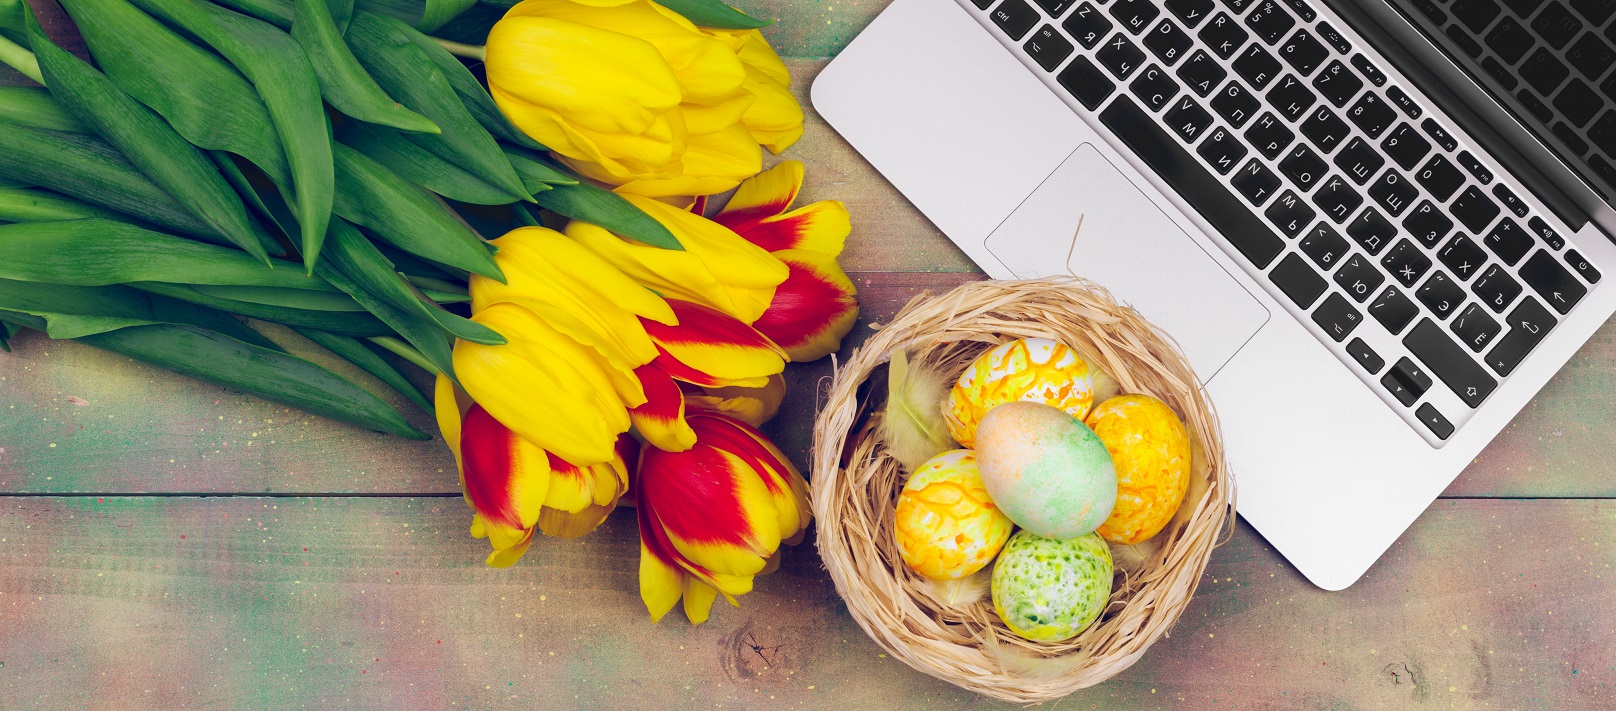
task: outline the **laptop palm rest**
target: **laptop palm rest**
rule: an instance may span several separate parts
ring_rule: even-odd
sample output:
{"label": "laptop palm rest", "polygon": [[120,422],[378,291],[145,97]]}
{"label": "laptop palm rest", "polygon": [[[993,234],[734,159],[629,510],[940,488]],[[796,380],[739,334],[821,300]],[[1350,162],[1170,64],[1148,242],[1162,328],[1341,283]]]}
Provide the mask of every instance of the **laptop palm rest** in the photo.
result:
{"label": "laptop palm rest", "polygon": [[1268,320],[1269,312],[1093,145],[1083,142],[986,238],[984,247],[1019,279],[1069,274],[1088,278],[1107,287],[1120,302],[1129,303],[1178,342],[1203,383],[1207,383]]}

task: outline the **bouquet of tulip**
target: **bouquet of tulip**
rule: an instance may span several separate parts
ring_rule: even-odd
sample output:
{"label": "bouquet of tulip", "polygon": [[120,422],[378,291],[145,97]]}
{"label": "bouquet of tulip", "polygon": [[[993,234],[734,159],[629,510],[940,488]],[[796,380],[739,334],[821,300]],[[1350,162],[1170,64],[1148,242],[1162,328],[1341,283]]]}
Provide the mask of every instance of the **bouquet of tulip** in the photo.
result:
{"label": "bouquet of tulip", "polygon": [[[749,17],[715,0],[526,0],[520,3],[454,0],[62,0],[94,63],[61,49],[20,0],[0,0],[0,59],[45,87],[0,87],[0,347],[20,327],[82,342],[372,430],[425,438],[377,394],[288,350],[321,348],[359,367],[434,415],[456,457],[475,535],[490,539],[489,565],[509,566],[525,553],[535,532],[572,538],[594,529],[632,488],[642,538],[641,593],[656,620],[683,597],[688,618],[700,623],[719,593],[734,602],[808,524],[807,484],[784,455],[756,429],[781,406],[784,364],[833,353],[857,316],[853,286],[835,261],[851,228],[845,208],[831,200],[793,209],[804,166],[789,160],[763,172],[762,147],[780,152],[802,134],[802,111],[788,91],[789,74]],[[402,359],[436,376],[431,401],[398,369]],[[737,189],[723,209],[707,218],[707,196]],[[486,241],[472,224],[506,231]]]}

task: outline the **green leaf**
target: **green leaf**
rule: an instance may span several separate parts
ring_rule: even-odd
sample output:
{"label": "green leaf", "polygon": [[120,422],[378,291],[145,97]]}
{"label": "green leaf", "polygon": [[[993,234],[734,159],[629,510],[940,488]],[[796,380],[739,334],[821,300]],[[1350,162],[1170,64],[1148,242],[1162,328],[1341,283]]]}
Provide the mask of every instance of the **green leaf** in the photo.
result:
{"label": "green leaf", "polygon": [[13,334],[12,328],[8,322],[0,319],[0,351],[11,352],[9,341]]}
{"label": "green leaf", "polygon": [[618,194],[594,185],[586,180],[572,185],[553,185],[551,190],[535,194],[535,198],[540,206],[567,217],[597,225],[615,234],[633,239],[653,246],[682,251],[683,247],[668,229]]}
{"label": "green leaf", "polygon": [[356,312],[308,310],[222,298],[201,293],[190,285],[156,282],[131,282],[128,286],[140,290],[223,311],[261,320],[274,322],[297,328],[311,328],[356,337],[366,337],[392,335],[393,331],[370,313]]}
{"label": "green leaf", "polygon": [[428,439],[426,435],[408,424],[397,411],[366,390],[308,361],[191,326],[156,325],[127,328],[80,338],[82,342],[134,358],[168,370],[233,389],[237,389],[314,414],[411,439]]}
{"label": "green leaf", "polygon": [[419,314],[413,309],[401,308],[368,292],[357,283],[329,264],[321,264],[319,273],[365,306],[368,311],[415,347],[434,367],[458,384],[458,380],[453,370],[451,343],[447,334],[436,322]]}
{"label": "green leaf", "polygon": [[755,19],[719,0],[657,0],[660,5],[683,16],[697,26],[727,29],[755,29],[767,26],[772,22]]}
{"label": "green leaf", "polygon": [[299,329],[298,333],[374,376],[428,413],[435,414],[435,409],[430,401],[396,369],[363,341],[343,336],[310,329]]}
{"label": "green leaf", "polygon": [[456,337],[487,345],[504,345],[507,341],[503,336],[488,327],[424,302],[424,296],[399,273],[380,251],[356,229],[343,223],[334,223],[330,237],[332,243],[332,265],[361,288],[403,310],[430,318]]}
{"label": "green leaf", "polygon": [[8,121],[14,124],[52,130],[79,133],[90,133],[91,129],[85,125],[52,98],[48,90],[40,87],[0,86],[0,121]]}
{"label": "green leaf", "polygon": [[351,148],[337,143],[335,152],[337,185],[334,213],[352,222],[370,229],[383,239],[402,250],[430,260],[487,276],[503,282],[504,278],[482,241],[437,198],[423,189],[399,177],[380,164]]}
{"label": "green leaf", "polygon": [[294,12],[292,0],[216,0],[218,4],[235,10],[285,29],[292,26]]}
{"label": "green leaf", "polygon": [[67,108],[119,150],[148,177],[216,233],[266,264],[270,261],[253,230],[241,200],[201,152],[176,133],[159,116],[124,93],[104,75],[51,42],[29,14],[30,38],[50,92]]}
{"label": "green leaf", "polygon": [[468,110],[481,126],[496,137],[533,150],[548,150],[544,146],[525,134],[512,123],[498,107],[487,89],[471,72],[461,60],[432,38],[419,32],[408,32],[410,39],[440,70]]}
{"label": "green leaf", "polygon": [[0,225],[0,277],[35,282],[95,286],[140,281],[226,285],[245,285],[331,291],[333,287],[323,280],[308,276],[290,262],[278,261],[273,269],[238,250],[199,243],[111,220],[85,219],[53,222],[36,222]]}
{"label": "green leaf", "polygon": [[192,284],[192,288],[204,295],[259,304],[318,311],[361,312],[365,309],[352,299],[339,291],[321,291],[254,286],[225,286]]}
{"label": "green leaf", "polygon": [[122,286],[88,287],[34,283],[0,279],[0,309],[44,318],[43,330],[52,338],[73,338],[129,326],[165,323],[197,326],[220,332],[243,341],[271,348],[277,347],[235,318],[218,311]]}
{"label": "green leaf", "polygon": [[492,5],[486,2],[478,3],[438,28],[431,31],[431,36],[459,43],[475,46],[485,45],[492,26],[507,13],[508,6]]}
{"label": "green leaf", "polygon": [[466,203],[484,205],[502,205],[512,203],[511,197],[504,191],[426,150],[397,132],[383,127],[350,121],[339,133],[339,141],[368,156],[403,178],[450,199]]}
{"label": "green leaf", "polygon": [[394,127],[401,130],[436,134],[442,132],[437,124],[393,100],[361,66],[346,43],[324,0],[296,0],[296,17],[291,23],[291,35],[305,50],[319,79],[322,94],[331,105],[344,114],[364,122]]}
{"label": "green leaf", "polygon": [[401,20],[406,24],[422,31],[431,31],[442,25],[474,5],[478,0],[356,0],[355,5],[357,9],[390,16]]}
{"label": "green leaf", "polygon": [[0,187],[0,220],[14,222],[49,221],[81,219],[96,217],[117,220],[130,220],[127,216],[42,189]]}
{"label": "green leaf", "polygon": [[541,191],[534,186],[545,185],[575,185],[581,183],[580,179],[548,163],[545,158],[529,151],[513,147],[506,147],[507,156],[532,192]]}

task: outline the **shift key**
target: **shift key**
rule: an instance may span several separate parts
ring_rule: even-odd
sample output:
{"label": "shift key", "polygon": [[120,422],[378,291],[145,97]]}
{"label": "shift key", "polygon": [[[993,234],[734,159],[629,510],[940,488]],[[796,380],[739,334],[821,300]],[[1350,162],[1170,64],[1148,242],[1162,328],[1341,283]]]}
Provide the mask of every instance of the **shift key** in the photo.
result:
{"label": "shift key", "polygon": [[1441,326],[1431,319],[1425,318],[1404,337],[1403,342],[1410,352],[1453,391],[1471,408],[1477,407],[1496,389],[1497,381],[1486,372],[1470,353],[1450,337]]}

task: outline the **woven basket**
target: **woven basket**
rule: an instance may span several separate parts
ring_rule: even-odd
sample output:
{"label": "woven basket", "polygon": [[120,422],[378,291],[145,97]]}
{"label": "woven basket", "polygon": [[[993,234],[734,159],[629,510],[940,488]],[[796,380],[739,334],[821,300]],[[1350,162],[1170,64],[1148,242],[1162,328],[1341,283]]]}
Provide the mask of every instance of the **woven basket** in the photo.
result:
{"label": "woven basket", "polygon": [[[818,550],[852,616],[880,646],[915,669],[979,693],[1010,702],[1033,703],[1054,699],[1106,680],[1134,664],[1151,644],[1167,634],[1190,600],[1214,547],[1232,529],[1234,489],[1226,467],[1215,412],[1174,342],[1130,308],[1118,305],[1102,287],[1080,279],[970,282],[938,297],[918,296],[838,368],[815,425],[812,471]],[[1055,644],[1029,642],[1011,633],[995,615],[989,599],[951,606],[899,559],[893,533],[895,505],[906,475],[876,434],[875,423],[886,395],[886,363],[894,348],[905,348],[911,363],[939,365],[957,373],[985,349],[1019,337],[1045,337],[1064,343],[1119,382],[1121,392],[1149,394],[1169,404],[1187,424],[1192,446],[1192,477],[1185,499],[1174,519],[1151,540],[1113,552],[1118,562],[1111,596],[1100,618],[1076,638]]]}

